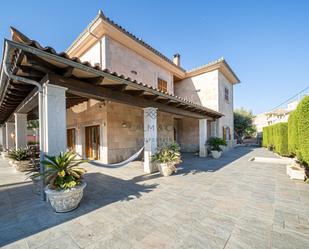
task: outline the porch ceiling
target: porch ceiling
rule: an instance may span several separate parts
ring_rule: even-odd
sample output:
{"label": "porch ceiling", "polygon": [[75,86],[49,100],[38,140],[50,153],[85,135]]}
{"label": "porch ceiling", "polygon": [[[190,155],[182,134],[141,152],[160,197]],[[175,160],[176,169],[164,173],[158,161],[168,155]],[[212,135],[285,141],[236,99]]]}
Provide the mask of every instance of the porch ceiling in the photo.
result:
{"label": "porch ceiling", "polygon": [[[160,91],[153,87],[107,70],[101,70],[99,66],[93,66],[88,62],[82,62],[77,58],[70,58],[64,53],[57,53],[52,47],[42,47],[38,42],[31,40],[18,31],[13,29],[13,37],[14,41],[6,41],[13,48],[10,52],[10,64],[12,72],[16,75],[34,80],[43,83],[49,80],[49,83],[61,85],[68,88],[67,95],[67,109],[90,98],[101,100],[105,99],[117,102],[129,104],[141,107],[156,107],[161,111],[177,114],[194,118],[220,118],[222,114],[210,109],[196,104],[180,97]],[[0,115],[0,123],[7,121],[26,98],[35,90],[33,86],[10,80],[6,78],[2,71],[1,78]],[[32,110],[27,110],[27,113],[36,113]]]}

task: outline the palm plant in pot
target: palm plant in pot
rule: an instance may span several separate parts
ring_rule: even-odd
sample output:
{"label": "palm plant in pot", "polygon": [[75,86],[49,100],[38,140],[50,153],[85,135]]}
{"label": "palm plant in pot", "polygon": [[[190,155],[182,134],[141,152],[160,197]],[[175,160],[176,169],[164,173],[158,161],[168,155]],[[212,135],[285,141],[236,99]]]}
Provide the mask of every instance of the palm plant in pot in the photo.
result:
{"label": "palm plant in pot", "polygon": [[222,153],[221,145],[222,146],[226,146],[226,141],[218,137],[210,137],[207,142],[207,143],[210,147],[211,154],[214,159],[217,159],[221,157]]}
{"label": "palm plant in pot", "polygon": [[80,164],[85,162],[85,160],[76,159],[77,155],[72,152],[65,152],[60,154],[57,156],[45,156],[45,160],[41,163],[45,166],[45,172],[42,174],[34,174],[33,177],[36,177],[42,175],[44,178],[47,185],[45,189],[45,192],[50,203],[53,208],[56,212],[68,212],[75,209],[80,202],[83,196],[83,191],[86,186],[86,182],[83,181],[83,174],[87,171],[83,168],[79,167]]}
{"label": "palm plant in pot", "polygon": [[162,148],[158,150],[158,152],[154,155],[152,159],[156,164],[158,168],[158,169],[163,176],[170,176],[173,172],[177,172],[177,165],[182,162],[181,161],[180,147],[177,143],[173,143],[168,146]]}
{"label": "palm plant in pot", "polygon": [[9,150],[8,154],[9,162],[10,164],[16,168],[16,170],[24,172],[25,171],[26,171],[30,164],[30,160],[31,154],[30,149],[27,147],[23,148],[21,148]]}

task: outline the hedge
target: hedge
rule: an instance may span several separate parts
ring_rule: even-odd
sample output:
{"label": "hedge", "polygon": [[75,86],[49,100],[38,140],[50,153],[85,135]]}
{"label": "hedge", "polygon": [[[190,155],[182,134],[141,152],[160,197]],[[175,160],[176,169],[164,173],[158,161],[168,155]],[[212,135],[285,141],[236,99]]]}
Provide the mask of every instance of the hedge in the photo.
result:
{"label": "hedge", "polygon": [[298,114],[296,109],[295,111],[290,114],[288,121],[288,147],[290,155],[295,156],[297,155],[299,149],[298,132]]}
{"label": "hedge", "polygon": [[305,96],[302,100],[298,105],[296,110],[289,115],[288,123],[280,123],[269,126],[263,128],[263,146],[274,150],[281,155],[286,156],[295,156],[305,165],[309,166],[309,96]]}
{"label": "hedge", "polygon": [[286,123],[279,123],[269,126],[263,128],[263,146],[264,146],[270,149],[274,149],[277,153],[283,156],[287,156],[289,155],[288,144],[288,124]]}
{"label": "hedge", "polygon": [[288,143],[288,123],[279,123],[274,126],[274,148],[277,153],[283,156],[289,156]]}
{"label": "hedge", "polygon": [[299,104],[297,108],[298,124],[298,128],[299,138],[298,143],[299,141],[299,150],[301,158],[300,158],[305,164],[309,165],[309,96],[305,96]]}
{"label": "hedge", "polygon": [[268,147],[266,148],[271,149],[274,147],[274,125],[272,125],[270,126],[264,127],[263,130],[263,139],[262,143],[264,147]]}

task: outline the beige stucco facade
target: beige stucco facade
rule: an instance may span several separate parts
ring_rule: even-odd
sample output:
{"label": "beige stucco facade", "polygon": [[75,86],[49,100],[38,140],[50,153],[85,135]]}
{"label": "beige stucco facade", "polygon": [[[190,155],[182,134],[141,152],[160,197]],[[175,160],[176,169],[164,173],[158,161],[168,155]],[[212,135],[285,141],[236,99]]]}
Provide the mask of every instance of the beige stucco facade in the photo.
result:
{"label": "beige stucco facade", "polygon": [[[233,85],[239,82],[238,78],[230,69],[226,62],[222,59],[210,64],[188,72],[181,68],[180,54],[176,56],[173,61],[168,61],[157,52],[131,37],[124,31],[117,28],[101,15],[97,17],[89,27],[81,35],[68,50],[69,55],[78,57],[83,61],[87,61],[93,65],[98,65],[102,68],[125,76],[158,89],[158,78],[167,82],[167,92],[186,99],[200,105],[222,113],[224,116],[215,122],[211,120],[206,121],[207,136],[216,136],[223,137],[223,131],[228,128],[229,134],[225,136],[229,146],[233,145],[234,138],[233,125]],[[85,156],[84,142],[83,138],[84,134],[81,129],[89,124],[100,124],[100,144],[100,160],[107,162],[118,162],[127,158],[143,146],[144,126],[144,114],[142,108],[112,102],[95,102],[91,100],[67,110],[67,121],[68,127],[77,127],[77,151]],[[199,148],[199,120],[172,115],[168,113],[158,112],[157,125],[158,129],[157,134],[158,146],[175,141],[179,143],[183,151],[198,152]],[[228,91],[229,99],[225,100],[225,91]]]}
{"label": "beige stucco facade", "polygon": [[[234,137],[233,94],[233,86],[219,70],[213,70],[215,71],[207,72],[203,73],[196,76],[190,77],[180,81],[176,82],[174,87],[176,95],[183,97],[224,114],[225,115],[218,120],[218,133],[219,137],[223,137],[223,129],[227,127],[230,131],[230,135],[225,138],[230,146],[232,146],[234,142]],[[225,99],[225,92],[227,88],[228,94],[228,100]]]}
{"label": "beige stucco facade", "polygon": [[[75,106],[67,110],[67,129],[76,129],[76,143],[75,148],[76,152],[85,158],[85,128],[89,126],[100,125],[100,160],[103,162],[113,163],[121,161],[129,157],[141,148],[144,144],[144,132],[143,109],[128,105],[111,102],[106,103],[94,100],[90,100]],[[158,146],[160,148],[176,140],[181,144],[183,151],[190,152],[198,152],[198,120],[181,117],[162,112],[158,112],[157,122]]]}

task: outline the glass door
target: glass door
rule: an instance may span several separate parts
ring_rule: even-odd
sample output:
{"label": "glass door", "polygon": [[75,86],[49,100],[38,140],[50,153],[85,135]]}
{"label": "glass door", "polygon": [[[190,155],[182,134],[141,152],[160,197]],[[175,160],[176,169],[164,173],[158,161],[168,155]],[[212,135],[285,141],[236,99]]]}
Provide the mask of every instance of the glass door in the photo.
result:
{"label": "glass door", "polygon": [[67,129],[67,147],[70,151],[74,151],[75,153],[76,138],[75,129],[73,128],[71,129]]}
{"label": "glass door", "polygon": [[99,125],[95,125],[97,126],[90,126],[85,128],[85,138],[86,145],[86,156],[88,159],[95,160],[99,159],[100,137],[100,129]]}

